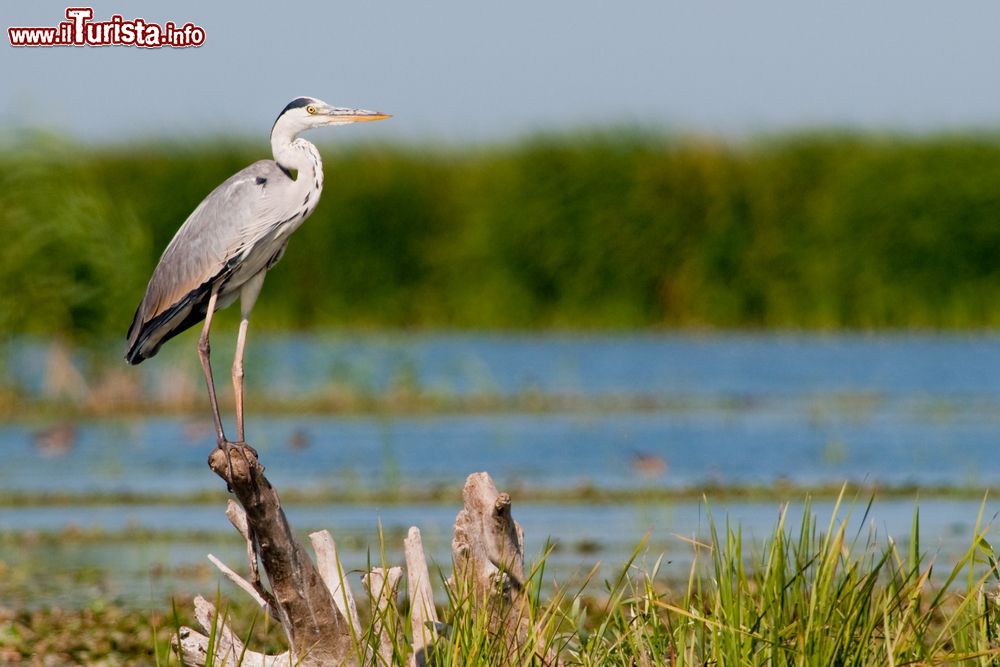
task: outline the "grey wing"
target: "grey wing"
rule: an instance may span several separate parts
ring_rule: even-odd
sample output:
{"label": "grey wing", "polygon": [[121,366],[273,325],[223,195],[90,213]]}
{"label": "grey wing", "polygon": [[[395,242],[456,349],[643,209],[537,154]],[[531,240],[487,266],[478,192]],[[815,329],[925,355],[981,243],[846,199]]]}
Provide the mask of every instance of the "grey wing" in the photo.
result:
{"label": "grey wing", "polygon": [[266,267],[269,256],[251,263],[262,266],[244,265],[254,246],[271,233],[281,220],[272,192],[279,191],[283,181],[290,181],[290,177],[273,161],[262,160],[247,167],[228,179],[209,194],[187,218],[161,256],[129,328],[126,359],[134,365],[154,355],[165,341],[204,319],[211,290],[221,285],[226,293],[219,296],[222,306],[232,301],[241,284]]}

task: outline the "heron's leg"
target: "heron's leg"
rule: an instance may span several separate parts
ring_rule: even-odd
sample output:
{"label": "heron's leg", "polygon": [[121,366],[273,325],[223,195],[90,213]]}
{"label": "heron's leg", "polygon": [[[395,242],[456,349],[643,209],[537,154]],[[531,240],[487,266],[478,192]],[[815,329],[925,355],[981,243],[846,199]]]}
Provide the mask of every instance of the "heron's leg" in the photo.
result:
{"label": "heron's leg", "polygon": [[237,442],[240,446],[245,446],[244,417],[244,352],[249,320],[249,316],[262,287],[266,271],[261,271],[252,277],[242,286],[240,294],[241,319],[236,348],[232,369],[232,379],[236,404]]}
{"label": "heron's leg", "polygon": [[248,319],[245,315],[241,319],[237,341],[236,350],[232,368],[232,379],[234,391],[236,415],[237,442],[241,443],[245,442],[244,421],[244,350],[248,325]]}
{"label": "heron's leg", "polygon": [[211,404],[218,445],[221,447],[226,442],[219,409],[214,383],[210,358],[210,351],[209,334],[218,294],[217,290],[213,290],[209,298],[204,325],[199,339],[198,348],[201,363],[205,377]]}

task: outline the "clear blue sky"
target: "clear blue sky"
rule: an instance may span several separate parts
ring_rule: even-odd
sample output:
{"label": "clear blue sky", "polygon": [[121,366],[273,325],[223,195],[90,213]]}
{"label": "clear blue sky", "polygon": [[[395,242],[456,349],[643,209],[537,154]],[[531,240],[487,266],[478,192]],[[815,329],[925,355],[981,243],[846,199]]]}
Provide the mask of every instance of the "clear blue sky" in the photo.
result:
{"label": "clear blue sky", "polygon": [[67,4],[44,0],[4,0],[0,5],[0,128],[8,133],[25,124],[46,127],[88,140],[216,134],[265,135],[278,111],[292,97],[308,93],[334,104],[372,108],[395,114],[394,121],[350,129],[356,137],[491,142],[536,131],[630,124],[736,136],[818,126],[919,131],[1000,127],[1000,1],[950,2],[918,0],[837,1],[775,0],[717,2],[698,0],[509,0],[505,2],[443,1],[210,2],[199,0],[98,2],[93,9],[100,20],[116,13],[162,23],[194,21],[207,29],[207,43],[199,49],[75,48],[13,49],[5,33],[10,25],[56,25]]}

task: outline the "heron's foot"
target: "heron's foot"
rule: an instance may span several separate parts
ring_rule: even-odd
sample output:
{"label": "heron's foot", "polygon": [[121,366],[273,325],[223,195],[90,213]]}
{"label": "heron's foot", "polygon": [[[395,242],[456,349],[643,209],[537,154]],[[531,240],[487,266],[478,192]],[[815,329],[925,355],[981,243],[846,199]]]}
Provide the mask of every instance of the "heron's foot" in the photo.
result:
{"label": "heron's foot", "polygon": [[[258,460],[258,452],[244,441],[232,442],[222,438],[218,443],[218,448],[222,450],[226,456],[228,471],[227,487],[230,492],[232,491],[231,483],[234,478],[234,473],[232,461],[233,452],[237,452],[241,456],[249,468],[251,464],[251,455],[255,464]],[[251,482],[255,478],[250,475]]]}
{"label": "heron's foot", "polygon": [[246,458],[247,453],[251,454],[255,460],[259,458],[258,452],[244,441],[233,441],[223,440],[223,447],[227,446],[232,449],[238,450]]}

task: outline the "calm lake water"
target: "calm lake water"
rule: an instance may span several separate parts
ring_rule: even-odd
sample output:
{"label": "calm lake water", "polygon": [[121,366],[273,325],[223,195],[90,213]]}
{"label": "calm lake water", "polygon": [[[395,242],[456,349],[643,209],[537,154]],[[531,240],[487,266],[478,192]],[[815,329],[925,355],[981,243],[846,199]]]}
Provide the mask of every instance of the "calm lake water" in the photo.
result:
{"label": "calm lake water", "polygon": [[[557,570],[587,569],[598,558],[609,565],[622,561],[648,530],[656,550],[685,552],[670,534],[692,535],[704,527],[704,506],[697,502],[645,505],[517,504],[517,488],[636,487],[842,483],[975,487],[1000,484],[1000,336],[649,335],[411,335],[339,335],[252,339],[248,363],[249,391],[258,397],[309,398],[346,387],[378,397],[403,384],[416,393],[455,398],[502,397],[584,398],[587,409],[473,413],[248,415],[248,434],[278,489],[365,491],[459,489],[467,473],[484,469],[515,496],[515,516],[522,521],[534,554],[550,536],[566,546],[554,556]],[[190,416],[87,420],[61,424],[69,437],[57,452],[44,444],[50,423],[19,419],[0,424],[0,487],[6,492],[104,494],[123,491],[177,496],[177,505],[0,508],[0,534],[65,533],[71,526],[123,536],[139,528],[150,533],[138,545],[123,538],[104,545],[67,537],[65,548],[9,549],[0,545],[0,564],[24,570],[45,561],[74,581],[92,575],[101,594],[133,601],[155,599],[193,586],[176,569],[192,571],[212,549],[239,564],[240,543],[232,538],[220,506],[185,504],[189,493],[219,489],[221,483],[204,465],[213,440],[203,413]],[[363,567],[380,517],[389,535],[401,535],[408,525],[421,525],[434,556],[446,563],[450,524],[459,506],[454,505],[294,506],[288,512],[297,529],[330,528],[348,551],[351,567]],[[979,502],[933,500],[921,502],[924,544],[957,551],[970,537]],[[43,398],[47,346],[23,341],[6,349],[7,383],[31,398]],[[201,382],[193,347],[185,337],[161,356],[133,370],[151,392],[180,367]],[[776,519],[778,503],[725,504],[714,507],[716,517],[729,515],[745,523],[748,535],[765,535]],[[871,520],[893,536],[906,538],[914,502],[910,498],[877,502]],[[79,600],[86,586],[53,585],[46,598]],[[228,368],[229,349],[222,340],[213,346],[221,371]],[[200,578],[193,587],[212,594]]]}

